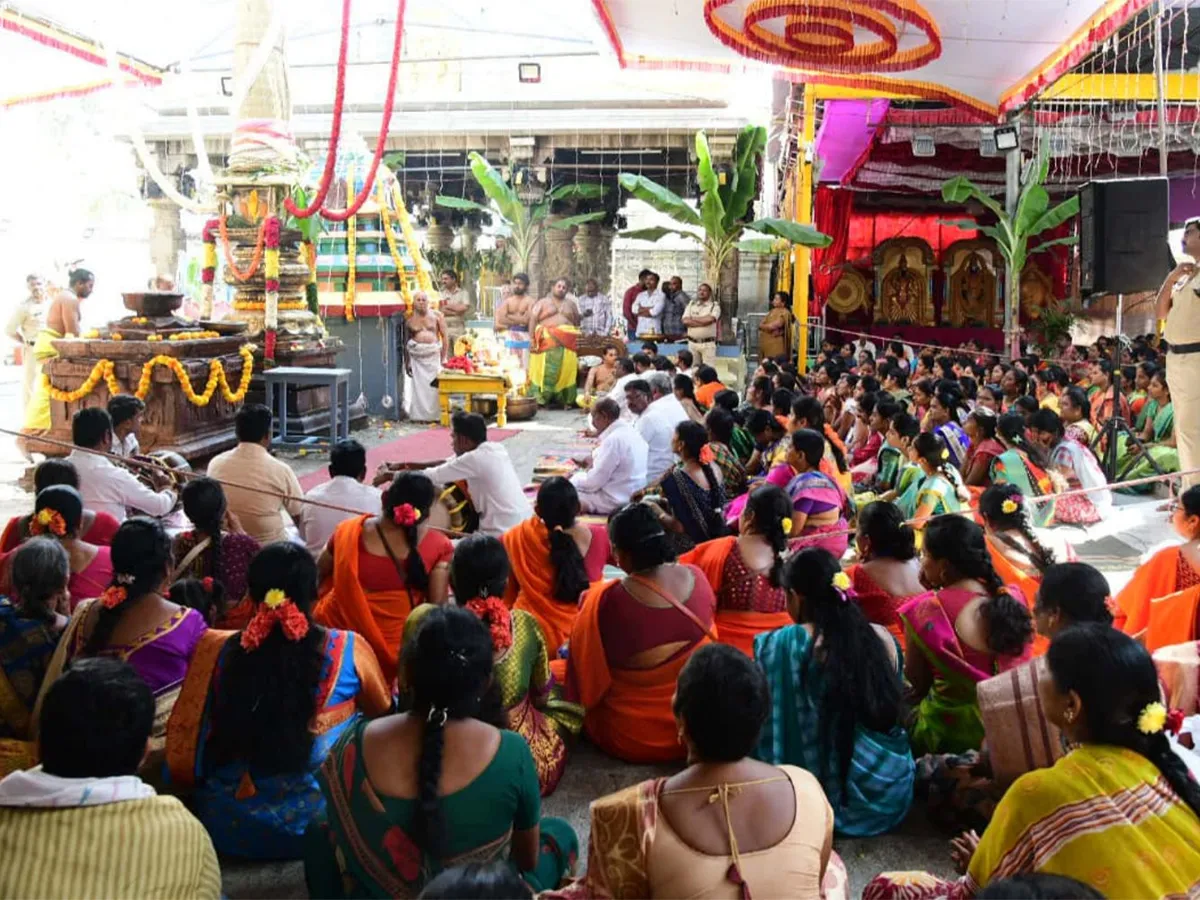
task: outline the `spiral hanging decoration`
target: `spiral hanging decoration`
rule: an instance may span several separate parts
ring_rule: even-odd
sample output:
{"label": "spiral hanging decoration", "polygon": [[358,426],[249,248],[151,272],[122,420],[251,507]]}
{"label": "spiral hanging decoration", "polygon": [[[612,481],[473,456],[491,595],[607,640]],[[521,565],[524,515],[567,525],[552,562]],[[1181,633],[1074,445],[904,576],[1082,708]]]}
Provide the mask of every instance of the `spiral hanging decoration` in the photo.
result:
{"label": "spiral hanging decoration", "polygon": [[[717,13],[737,0],[706,0],[703,13],[709,30],[718,40],[740,54],[772,65],[834,73],[876,73],[912,71],[940,57],[942,49],[939,29],[929,13],[915,0],[754,0],[746,8],[740,28]],[[900,49],[900,40],[915,29],[924,35],[925,40],[917,46]],[[871,33],[875,39],[863,44],[856,41],[856,28]]]}

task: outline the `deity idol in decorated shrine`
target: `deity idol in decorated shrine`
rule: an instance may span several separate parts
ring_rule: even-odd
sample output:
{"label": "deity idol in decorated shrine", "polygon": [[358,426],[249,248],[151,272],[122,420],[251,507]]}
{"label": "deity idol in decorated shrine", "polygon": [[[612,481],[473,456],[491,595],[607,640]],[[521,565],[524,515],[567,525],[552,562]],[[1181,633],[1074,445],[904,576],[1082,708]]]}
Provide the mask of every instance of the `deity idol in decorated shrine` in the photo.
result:
{"label": "deity idol in decorated shrine", "polygon": [[[68,445],[71,441],[73,413],[87,406],[104,405],[117,394],[134,394],[146,404],[140,441],[145,452],[169,447],[189,460],[210,455],[235,443],[234,418],[249,389],[255,362],[255,346],[247,342],[247,325],[242,322],[189,321],[176,314],[184,296],[169,292],[124,293],[125,306],[132,314],[109,323],[105,328],[52,342],[59,356],[46,362],[42,371],[49,381],[51,416],[50,438]],[[66,446],[32,443],[32,449],[54,455],[66,454]]]}

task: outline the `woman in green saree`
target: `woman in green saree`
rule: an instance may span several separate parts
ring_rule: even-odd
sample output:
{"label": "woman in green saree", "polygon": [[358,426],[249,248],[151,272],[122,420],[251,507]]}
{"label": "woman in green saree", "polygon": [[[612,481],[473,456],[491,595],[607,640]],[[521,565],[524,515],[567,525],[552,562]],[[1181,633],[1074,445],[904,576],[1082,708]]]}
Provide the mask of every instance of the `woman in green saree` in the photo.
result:
{"label": "woman in green saree", "polygon": [[1003,585],[994,569],[982,528],[967,518],[934,519],[925,530],[921,579],[934,593],[915,598],[898,610],[906,633],[905,675],[912,687],[910,700],[918,704],[909,731],[915,757],[929,753],[960,753],[979,749],[985,735],[975,690],[978,683],[1028,660],[1034,631],[1031,616],[1018,588]]}
{"label": "woman in green saree", "polygon": [[[997,436],[1005,450],[992,461],[990,472],[992,485],[1012,484],[1017,487],[1026,498],[1044,497],[1055,493],[1055,487],[1049,473],[1050,463],[1045,449],[1025,438],[1026,424],[1024,416],[1018,412],[1001,415],[997,428]],[[1054,520],[1055,502],[1029,503],[1031,521],[1037,527],[1046,527]]]}
{"label": "woman in green saree", "polygon": [[895,502],[907,519],[918,520],[914,527],[921,528],[923,521],[931,517],[960,512],[969,496],[958,470],[952,465],[950,452],[941,436],[928,432],[922,432],[912,443],[909,450],[909,458],[920,468],[920,473],[899,496]]}
{"label": "woman in green saree", "polygon": [[[1180,467],[1174,428],[1174,414],[1170,391],[1165,372],[1156,371],[1150,380],[1147,400],[1138,419],[1140,440],[1147,453],[1164,473],[1178,472]],[[1148,459],[1142,458],[1132,465],[1137,449],[1136,445],[1131,447],[1126,436],[1120,435],[1118,439],[1119,458],[1116,470],[1120,481],[1142,478],[1157,474]],[[1122,489],[1129,493],[1143,493],[1153,489],[1153,484]]]}
{"label": "woman in green saree", "polygon": [[442,870],[469,862],[509,861],[535,892],[556,887],[573,864],[579,846],[571,826],[562,820],[542,819],[537,771],[528,745],[520,735],[508,730],[493,676],[493,646],[487,628],[472,612],[456,607],[440,607],[430,612],[402,653],[402,664],[414,706],[410,712],[356,724],[336,743],[319,772],[319,781],[327,803],[325,819],[314,821],[306,837],[305,872],[310,897],[416,897],[427,882]]}

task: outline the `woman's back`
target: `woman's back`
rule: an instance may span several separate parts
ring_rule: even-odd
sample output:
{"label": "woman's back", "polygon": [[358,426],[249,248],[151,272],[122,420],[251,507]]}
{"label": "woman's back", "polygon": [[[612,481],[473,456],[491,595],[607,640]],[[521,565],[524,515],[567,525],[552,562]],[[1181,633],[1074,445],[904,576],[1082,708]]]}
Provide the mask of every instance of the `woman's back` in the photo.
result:
{"label": "woman's back", "polygon": [[924,593],[925,589],[920,580],[920,561],[916,558],[902,561],[890,558],[881,557],[863,562],[859,567],[879,589],[896,598],[905,598]]}
{"label": "woman's back", "polygon": [[729,879],[731,830],[738,847],[738,871],[751,896],[820,897],[823,850],[832,829],[832,814],[819,784],[807,771],[790,766],[778,767],[757,763],[748,773],[751,777],[728,786],[728,824],[720,788],[694,783],[694,768],[659,783],[660,820],[648,856],[651,897],[739,898],[743,888]]}

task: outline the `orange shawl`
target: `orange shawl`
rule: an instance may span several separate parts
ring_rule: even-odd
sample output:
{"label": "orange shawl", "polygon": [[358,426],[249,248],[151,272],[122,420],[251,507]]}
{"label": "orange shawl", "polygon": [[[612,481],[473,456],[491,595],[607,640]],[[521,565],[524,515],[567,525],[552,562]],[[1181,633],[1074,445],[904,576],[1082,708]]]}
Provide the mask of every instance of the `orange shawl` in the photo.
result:
{"label": "orange shawl", "polygon": [[569,640],[568,679],[578,692],[577,700],[586,708],[584,728],[591,740],[606,753],[624,761],[638,763],[677,762],[685,759],[685,750],[679,743],[677,726],[672,711],[672,700],[678,675],[692,652],[710,641],[707,635],[671,661],[650,670],[609,669],[599,629],[599,611],[605,592],[619,582],[611,580],[594,584],[584,596]]}
{"label": "orange shawl", "polygon": [[554,571],[550,561],[549,533],[543,521],[535,516],[510,529],[500,537],[509,558],[512,569],[505,600],[509,607],[529,612],[535,619],[542,631],[549,652],[553,656],[570,635],[579,607],[561,602],[554,597]]}
{"label": "orange shawl", "polygon": [[365,522],[371,516],[363,515],[343,522],[335,530],[330,540],[334,561],[331,589],[321,596],[313,612],[313,620],[326,627],[354,631],[365,639],[374,652],[386,682],[393,685],[397,675],[404,625],[413,608],[424,600],[420,595],[415,600],[406,589],[371,592],[369,599],[358,581],[359,547]]}
{"label": "orange shawl", "polygon": [[724,569],[729,556],[737,545],[737,536],[727,536],[702,543],[680,558],[679,563],[696,566],[704,573],[718,599],[718,608],[714,618],[716,629],[720,642],[737,648],[750,657],[754,656],[754,639],[758,634],[794,624],[786,611],[775,613],[720,609],[720,603]]}
{"label": "orange shawl", "polygon": [[[1017,568],[1005,556],[990,534],[985,539],[996,573],[1004,584],[1015,584],[1020,588],[1032,615],[1041,581],[1040,574]],[[1035,635],[1032,647],[1032,654],[1036,657],[1044,655],[1050,644],[1049,639],[1040,635]]]}
{"label": "orange shawl", "polygon": [[714,402],[715,396],[726,388],[719,380],[703,385],[696,386],[695,393],[696,400],[704,406],[711,408]]}
{"label": "orange shawl", "polygon": [[1119,608],[1114,625],[1130,635],[1136,637],[1152,652],[1162,647],[1195,640],[1195,618],[1200,599],[1200,585],[1178,591],[1178,570],[1181,560],[1179,547],[1169,547],[1158,552],[1135,571],[1131,580],[1117,596],[1116,601]]}

